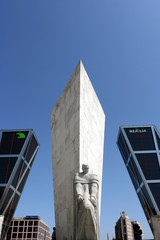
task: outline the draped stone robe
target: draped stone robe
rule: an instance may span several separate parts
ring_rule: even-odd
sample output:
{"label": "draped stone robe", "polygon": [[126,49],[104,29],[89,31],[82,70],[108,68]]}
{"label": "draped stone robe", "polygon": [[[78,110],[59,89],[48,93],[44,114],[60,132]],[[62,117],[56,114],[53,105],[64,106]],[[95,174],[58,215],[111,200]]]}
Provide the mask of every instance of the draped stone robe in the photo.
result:
{"label": "draped stone robe", "polygon": [[98,206],[98,193],[99,185],[98,176],[95,174],[76,173],[75,176],[74,180],[75,196],[75,240],[98,240],[99,231],[99,227]]}

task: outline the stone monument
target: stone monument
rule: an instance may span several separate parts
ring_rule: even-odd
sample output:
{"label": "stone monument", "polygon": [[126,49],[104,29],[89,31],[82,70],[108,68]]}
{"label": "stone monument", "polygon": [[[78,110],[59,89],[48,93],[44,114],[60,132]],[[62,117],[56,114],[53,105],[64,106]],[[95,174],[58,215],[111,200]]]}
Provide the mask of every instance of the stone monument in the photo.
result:
{"label": "stone monument", "polygon": [[74,235],[76,240],[95,240],[99,239],[99,226],[98,207],[99,185],[98,176],[95,174],[90,174],[88,173],[89,169],[89,166],[85,164],[82,165],[83,172],[81,173],[76,173],[75,176],[74,180],[75,200],[75,207],[74,211],[75,215],[74,227],[75,231],[75,235]]}
{"label": "stone monument", "polygon": [[[55,221],[56,227],[56,240],[75,240],[77,232],[77,214],[79,214],[75,208],[75,198],[76,190],[77,181],[75,177],[76,172],[81,174],[77,176],[83,176],[84,173],[80,173],[82,171],[82,165],[87,164],[90,168],[90,176],[97,176],[94,181],[88,178],[88,185],[96,184],[97,192],[96,201],[96,207],[93,205],[95,198],[90,199],[91,209],[94,206],[96,214],[94,213],[92,220],[92,233],[94,230],[96,237],[99,230],[94,223],[94,217],[99,225],[100,214],[101,192],[102,178],[103,156],[104,134],[105,120],[105,116],[102,108],[87,74],[81,61],[80,61],[61,95],[51,113],[51,124],[52,146],[52,160],[53,172],[54,194]],[[81,181],[83,186],[83,181],[86,181],[84,176]],[[91,214],[95,211],[90,210]]]}
{"label": "stone monument", "polygon": [[4,216],[2,215],[0,215],[0,240],[1,238],[2,229],[4,218]]}

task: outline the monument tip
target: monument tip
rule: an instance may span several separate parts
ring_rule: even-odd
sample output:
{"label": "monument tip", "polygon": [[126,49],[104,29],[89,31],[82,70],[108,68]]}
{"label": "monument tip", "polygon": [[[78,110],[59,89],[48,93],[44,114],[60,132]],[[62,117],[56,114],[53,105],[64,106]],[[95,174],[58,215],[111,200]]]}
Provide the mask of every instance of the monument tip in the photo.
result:
{"label": "monument tip", "polygon": [[84,69],[84,66],[82,60],[80,59],[77,65],[78,68],[79,66],[79,70],[82,66]]}

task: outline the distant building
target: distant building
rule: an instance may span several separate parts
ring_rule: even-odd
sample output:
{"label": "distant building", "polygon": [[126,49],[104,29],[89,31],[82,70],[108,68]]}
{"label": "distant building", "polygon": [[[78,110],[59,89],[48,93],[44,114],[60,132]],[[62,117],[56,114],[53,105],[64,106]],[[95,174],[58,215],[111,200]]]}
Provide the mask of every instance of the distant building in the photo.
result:
{"label": "distant building", "polygon": [[137,221],[132,221],[134,235],[134,239],[137,240],[141,240],[142,239],[142,235],[143,233],[142,228],[139,222]]}
{"label": "distant building", "polygon": [[118,138],[117,143],[127,169],[135,189],[138,197],[140,201],[149,224],[156,240],[159,239],[160,233],[160,227],[159,229],[160,221],[160,135],[157,129],[154,125],[145,125],[143,126],[121,126],[119,130]]}
{"label": "distant building", "polygon": [[131,221],[128,216],[127,216],[124,214],[123,213],[116,223],[115,230],[116,240],[141,240],[142,238],[142,228],[139,222],[135,221]]}
{"label": "distant building", "polygon": [[50,229],[48,225],[44,222],[37,216],[26,216],[28,217],[20,218],[13,218],[11,222],[11,224],[8,231],[6,240],[30,240],[51,240],[50,231]]}
{"label": "distant building", "polygon": [[118,220],[118,221],[116,222],[115,231],[116,240],[134,240],[134,237],[133,226],[128,216],[127,216],[123,214]]}
{"label": "distant building", "polygon": [[0,214],[5,218],[2,224],[2,228],[0,232],[0,239],[5,239],[6,234],[8,230],[10,223],[15,211],[22,192],[30,171],[39,147],[38,141],[33,131],[34,130],[1,130],[0,133]]}

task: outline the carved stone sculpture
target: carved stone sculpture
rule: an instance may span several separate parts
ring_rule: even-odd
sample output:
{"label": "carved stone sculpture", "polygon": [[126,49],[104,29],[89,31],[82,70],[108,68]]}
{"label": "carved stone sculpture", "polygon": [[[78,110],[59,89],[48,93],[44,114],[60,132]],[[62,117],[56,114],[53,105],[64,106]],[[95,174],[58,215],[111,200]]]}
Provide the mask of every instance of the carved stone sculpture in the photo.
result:
{"label": "carved stone sculpture", "polygon": [[75,198],[75,240],[98,240],[99,238],[99,227],[98,206],[98,195],[99,183],[97,175],[88,173],[89,169],[88,165],[83,164],[82,166],[83,172],[81,173],[76,173],[75,176],[74,180]]}

